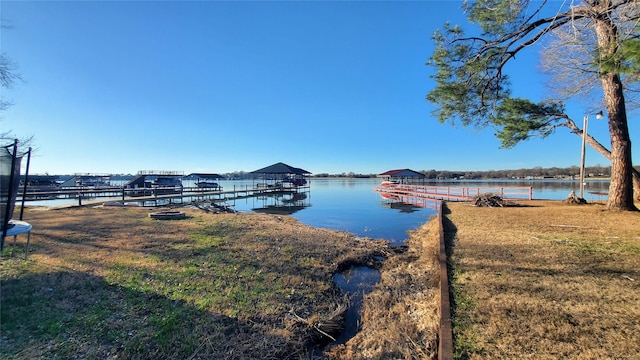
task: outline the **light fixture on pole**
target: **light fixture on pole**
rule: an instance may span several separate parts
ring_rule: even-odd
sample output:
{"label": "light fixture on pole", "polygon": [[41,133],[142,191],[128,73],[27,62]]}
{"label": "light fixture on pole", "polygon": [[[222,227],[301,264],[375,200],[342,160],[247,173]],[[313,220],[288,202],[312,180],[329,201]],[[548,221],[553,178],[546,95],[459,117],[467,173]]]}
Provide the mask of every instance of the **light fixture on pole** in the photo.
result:
{"label": "light fixture on pole", "polygon": [[[580,193],[579,197],[584,200],[584,191],[585,169],[585,160],[586,142],[588,122],[588,115],[585,115],[583,119],[582,141],[581,154],[580,180],[579,188]],[[602,119],[604,116],[602,110],[595,115],[597,119]]]}

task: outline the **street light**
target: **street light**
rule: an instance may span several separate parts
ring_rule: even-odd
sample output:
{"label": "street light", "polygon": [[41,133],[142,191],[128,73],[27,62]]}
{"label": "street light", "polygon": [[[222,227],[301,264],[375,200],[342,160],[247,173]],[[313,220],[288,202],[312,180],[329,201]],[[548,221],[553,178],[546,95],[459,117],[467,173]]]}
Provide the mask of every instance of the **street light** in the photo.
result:
{"label": "street light", "polygon": [[[580,179],[580,198],[584,200],[584,195],[585,161],[586,139],[587,133],[588,119],[588,115],[585,115],[583,119],[582,143],[581,152],[581,156]],[[595,115],[597,119],[602,119],[604,116],[602,110]]]}

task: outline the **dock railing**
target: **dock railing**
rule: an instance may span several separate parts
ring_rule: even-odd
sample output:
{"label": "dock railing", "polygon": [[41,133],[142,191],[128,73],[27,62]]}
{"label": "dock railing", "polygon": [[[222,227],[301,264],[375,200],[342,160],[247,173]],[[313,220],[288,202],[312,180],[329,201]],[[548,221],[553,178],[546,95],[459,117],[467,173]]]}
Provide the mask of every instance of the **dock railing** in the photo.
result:
{"label": "dock railing", "polygon": [[233,190],[222,189],[224,187],[210,188],[175,186],[161,187],[131,187],[123,186],[88,187],[84,186],[60,187],[45,189],[30,189],[23,195],[26,201],[35,201],[61,199],[76,199],[79,206],[98,203],[100,201],[125,201],[145,204],[149,203],[156,207],[160,202],[171,204],[194,200],[210,200],[219,201],[257,196],[262,194],[281,193],[292,193],[309,191],[309,186],[291,186],[273,185],[262,187],[247,185],[237,186],[233,184]]}
{"label": "dock railing", "polygon": [[399,184],[393,184],[386,186],[379,186],[373,189],[378,192],[398,194],[442,200],[457,201],[469,201],[480,195],[490,193],[495,194],[506,200],[533,200],[533,192],[532,187],[506,187],[502,186],[490,187],[485,186],[481,187],[443,186],[431,185]]}

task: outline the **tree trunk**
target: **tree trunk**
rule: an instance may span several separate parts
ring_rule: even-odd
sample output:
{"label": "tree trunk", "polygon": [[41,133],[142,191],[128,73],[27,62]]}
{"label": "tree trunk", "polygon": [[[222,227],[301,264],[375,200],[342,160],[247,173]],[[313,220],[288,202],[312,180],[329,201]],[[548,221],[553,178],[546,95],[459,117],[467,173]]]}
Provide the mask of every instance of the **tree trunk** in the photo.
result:
{"label": "tree trunk", "polygon": [[634,199],[639,202],[640,202],[640,173],[634,168],[632,168],[632,177],[634,193]]}
{"label": "tree trunk", "polygon": [[[631,142],[628,129],[625,104],[622,83],[617,72],[609,70],[600,74],[606,107],[609,117],[609,128],[611,140],[611,177],[608,198],[606,208],[614,210],[637,210],[634,204],[633,196]],[[617,49],[617,28],[611,19],[609,11],[605,11],[594,18],[596,32],[598,40],[600,62],[611,61]],[[608,5],[608,1],[604,0],[602,6]]]}
{"label": "tree trunk", "polygon": [[[591,147],[602,155],[611,162],[612,157],[611,155],[611,151],[604,146],[593,137],[587,133],[586,136],[586,141]],[[632,167],[632,176],[634,196],[636,200],[640,201],[640,172]],[[565,117],[565,124],[571,131],[577,135],[582,136],[582,130],[578,128],[574,122],[569,117]]]}
{"label": "tree trunk", "polygon": [[[606,158],[611,161],[612,157],[611,152],[603,146],[596,140],[588,134],[586,138],[588,144]],[[634,199],[640,201],[640,172],[633,167],[631,168],[632,178]]]}

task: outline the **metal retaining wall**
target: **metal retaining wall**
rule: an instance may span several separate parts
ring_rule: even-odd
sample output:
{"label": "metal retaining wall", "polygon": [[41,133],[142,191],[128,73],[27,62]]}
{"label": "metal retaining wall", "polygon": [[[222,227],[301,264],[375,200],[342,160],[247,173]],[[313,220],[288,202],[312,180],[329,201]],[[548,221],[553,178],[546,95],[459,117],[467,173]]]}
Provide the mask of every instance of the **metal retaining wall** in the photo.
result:
{"label": "metal retaining wall", "polygon": [[443,220],[443,202],[440,202],[438,209],[439,237],[440,244],[439,249],[440,284],[440,318],[439,337],[438,360],[449,360],[453,359],[453,340],[451,320],[451,308],[450,301],[449,284],[447,266],[447,256]]}

